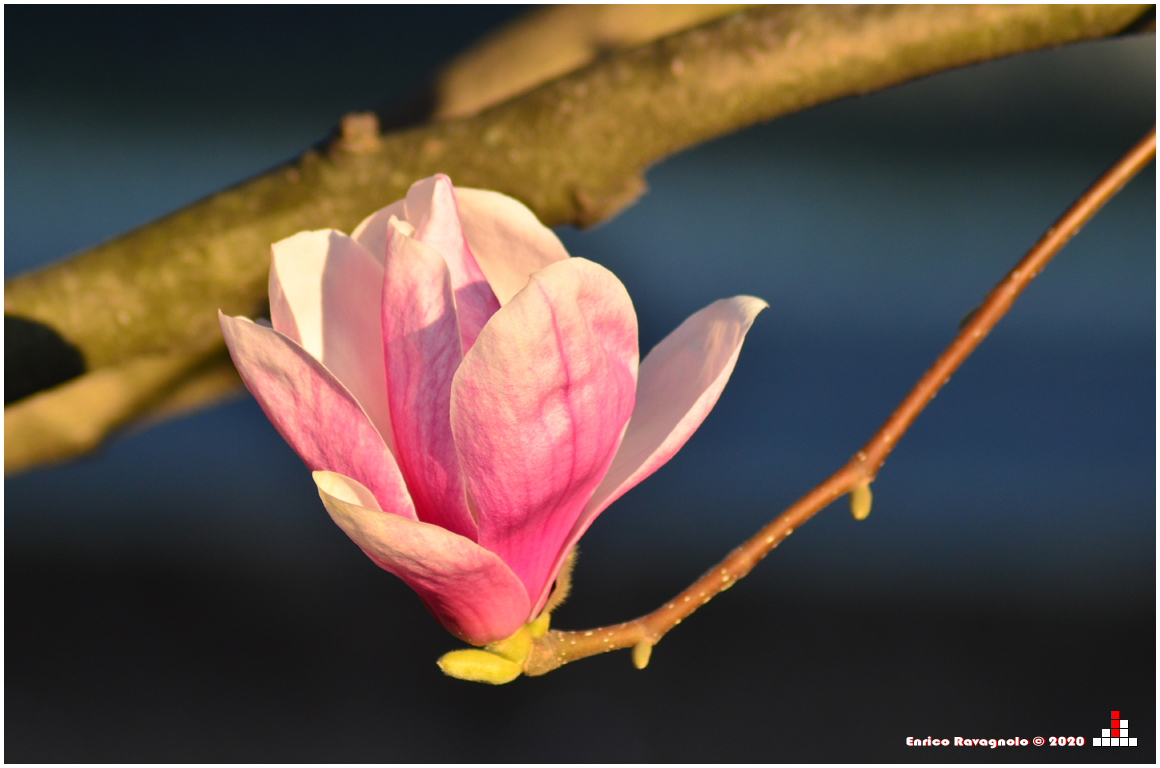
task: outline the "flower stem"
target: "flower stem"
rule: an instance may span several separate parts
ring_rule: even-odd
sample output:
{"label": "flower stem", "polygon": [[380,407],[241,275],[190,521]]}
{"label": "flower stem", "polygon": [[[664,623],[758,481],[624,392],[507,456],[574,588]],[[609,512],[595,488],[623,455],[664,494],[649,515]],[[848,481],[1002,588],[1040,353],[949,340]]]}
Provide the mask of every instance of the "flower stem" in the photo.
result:
{"label": "flower stem", "polygon": [[[587,631],[550,631],[535,642],[525,665],[525,675],[540,675],[571,661],[612,650],[640,645],[642,650],[634,653],[634,660],[640,668],[649,660],[647,650],[676,625],[717,594],[745,576],[760,560],[804,522],[840,496],[868,486],[903,433],[952,374],[1010,308],[1016,298],[1049,261],[1108,200],[1154,158],[1156,151],[1156,127],[1103,174],[1052,226],[1009,273],[989,293],[981,305],[968,316],[957,336],[924,374],[882,426],[845,465],[795,503],[675,598],[651,613],[629,622]],[[869,493],[861,499],[856,511],[868,513]]]}

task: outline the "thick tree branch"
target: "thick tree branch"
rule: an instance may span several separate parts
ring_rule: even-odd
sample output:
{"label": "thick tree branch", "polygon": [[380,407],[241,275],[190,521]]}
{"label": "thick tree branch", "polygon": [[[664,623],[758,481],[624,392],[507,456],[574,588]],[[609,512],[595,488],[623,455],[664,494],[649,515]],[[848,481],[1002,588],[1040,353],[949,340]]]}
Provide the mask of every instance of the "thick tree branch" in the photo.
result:
{"label": "thick tree branch", "polygon": [[507,100],[536,86],[587,65],[599,56],[640,45],[664,36],[752,7],[748,5],[664,5],[615,5],[594,4],[544,6],[505,26],[455,58],[441,71],[434,84],[432,118],[441,120],[466,117]]}
{"label": "thick tree branch", "polygon": [[265,299],[269,244],[300,230],[330,227],[348,231],[371,211],[403,196],[410,182],[439,171],[449,174],[458,185],[496,189],[526,202],[546,224],[590,224],[614,214],[643,191],[642,171],[667,154],[745,126],[831,99],[874,90],[951,67],[1118,32],[1144,13],[1148,6],[781,6],[755,9],[630,50],[613,54],[480,114],[380,136],[366,117],[348,116],[338,136],[287,164],[44,270],[15,278],[5,286],[5,313],[44,324],[80,352],[87,372],[126,364],[145,356],[200,356],[221,348],[215,312],[255,315]]}
{"label": "thick tree branch", "polygon": [[660,158],[723,133],[834,98],[871,91],[932,72],[1013,53],[1115,33],[1144,12],[1146,6],[862,6],[778,7],[755,9],[606,59],[478,115],[375,138],[348,121],[346,134],[290,163],[47,269],[11,280],[5,287],[5,312],[45,323],[80,349],[90,370],[151,353],[204,351],[221,343],[214,313],[252,314],[265,297],[269,244],[300,230],[330,227],[349,231],[371,211],[403,196],[411,182],[436,172],[448,173],[458,185],[498,189],[527,203],[546,224],[590,224],[612,215],[642,191],[641,172]]}
{"label": "thick tree branch", "polygon": [[174,412],[185,412],[211,406],[237,392],[241,381],[223,349],[197,355],[183,354],[144,356],[123,365],[104,368],[47,391],[34,395],[6,408],[4,422],[4,469],[6,474],[43,464],[61,461],[95,449],[109,433],[135,420],[141,426],[163,420]]}
{"label": "thick tree branch", "polygon": [[751,5],[600,4],[580,5],[543,5],[489,34],[444,65],[430,81],[407,97],[385,105],[376,111],[385,132],[411,127],[432,121],[466,117],[503,102],[544,83],[590,64],[594,60],[755,6]]}

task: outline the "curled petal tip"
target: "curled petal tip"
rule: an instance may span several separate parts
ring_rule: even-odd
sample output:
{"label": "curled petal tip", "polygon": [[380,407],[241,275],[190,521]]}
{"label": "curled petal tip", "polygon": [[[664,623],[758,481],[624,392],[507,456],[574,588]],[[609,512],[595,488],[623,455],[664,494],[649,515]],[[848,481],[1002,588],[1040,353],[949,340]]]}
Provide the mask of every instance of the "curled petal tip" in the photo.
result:
{"label": "curled petal tip", "polygon": [[348,504],[355,504],[376,511],[381,511],[379,504],[372,494],[363,486],[337,473],[326,471],[313,471],[312,475],[321,496],[328,495]]}
{"label": "curled petal tip", "polygon": [[737,311],[743,322],[751,323],[761,311],[769,307],[769,303],[757,297],[746,295],[739,295],[728,299],[724,299],[717,303],[731,304]]}

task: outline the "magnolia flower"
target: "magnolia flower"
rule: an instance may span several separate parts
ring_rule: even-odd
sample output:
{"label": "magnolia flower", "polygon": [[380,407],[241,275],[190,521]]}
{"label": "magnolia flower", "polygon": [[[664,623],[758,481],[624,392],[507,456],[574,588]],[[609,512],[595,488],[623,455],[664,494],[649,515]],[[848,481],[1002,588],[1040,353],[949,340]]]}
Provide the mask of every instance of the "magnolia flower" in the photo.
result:
{"label": "magnolia flower", "polygon": [[746,332],[765,302],[744,296],[718,301],[690,317],[638,364],[637,320],[626,289],[610,271],[588,260],[569,257],[559,240],[522,204],[497,192],[453,188],[447,176],[436,176],[413,184],[405,198],[370,216],[349,236],[333,230],[303,232],[273,245],[269,289],[272,327],[220,314],[221,330],[240,375],[274,426],[311,470],[329,515],[376,564],[407,582],[443,626],[465,641],[479,646],[508,637],[540,614],[568,552],[603,509],[666,462],[682,446],[711,410],[733,369]]}

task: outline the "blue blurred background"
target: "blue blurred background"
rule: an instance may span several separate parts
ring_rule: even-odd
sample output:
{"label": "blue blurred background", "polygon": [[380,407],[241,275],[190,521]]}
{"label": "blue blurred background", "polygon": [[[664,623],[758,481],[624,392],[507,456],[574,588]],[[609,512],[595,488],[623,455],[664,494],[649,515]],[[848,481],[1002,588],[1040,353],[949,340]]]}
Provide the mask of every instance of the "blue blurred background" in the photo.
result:
{"label": "blue blurred background", "polygon": [[[871,517],[859,524],[837,503],[791,537],[746,579],[668,635],[640,673],[622,651],[493,690],[441,677],[433,660],[456,645],[403,584],[373,566],[328,520],[308,474],[249,398],[112,442],[95,457],[5,480],[6,756],[11,761],[581,761],[994,760],[995,752],[908,750],[905,737],[1095,736],[1112,708],[1132,721],[1143,748],[1097,753],[1100,760],[1155,760],[1155,173],[1150,166],[1068,245],[915,423],[879,475]],[[790,116],[672,157],[648,172],[649,194],[614,220],[589,231],[559,231],[570,251],[609,266],[629,287],[647,350],[696,309],[739,292],[767,299],[723,397],[700,431],[668,465],[609,509],[584,538],[572,599],[553,618],[561,629],[620,622],[653,609],[844,462],[871,434],[955,333],[956,325],[1081,191],[1155,122],[1155,37],[1146,36],[1088,43],[972,67]],[[520,11],[517,7],[362,7],[352,8],[5,8],[5,277],[10,277],[127,230],[286,159],[327,133],[340,114],[406,98],[447,58]],[[1002,754],[1003,760],[1091,760],[1090,751],[1041,748]]]}

